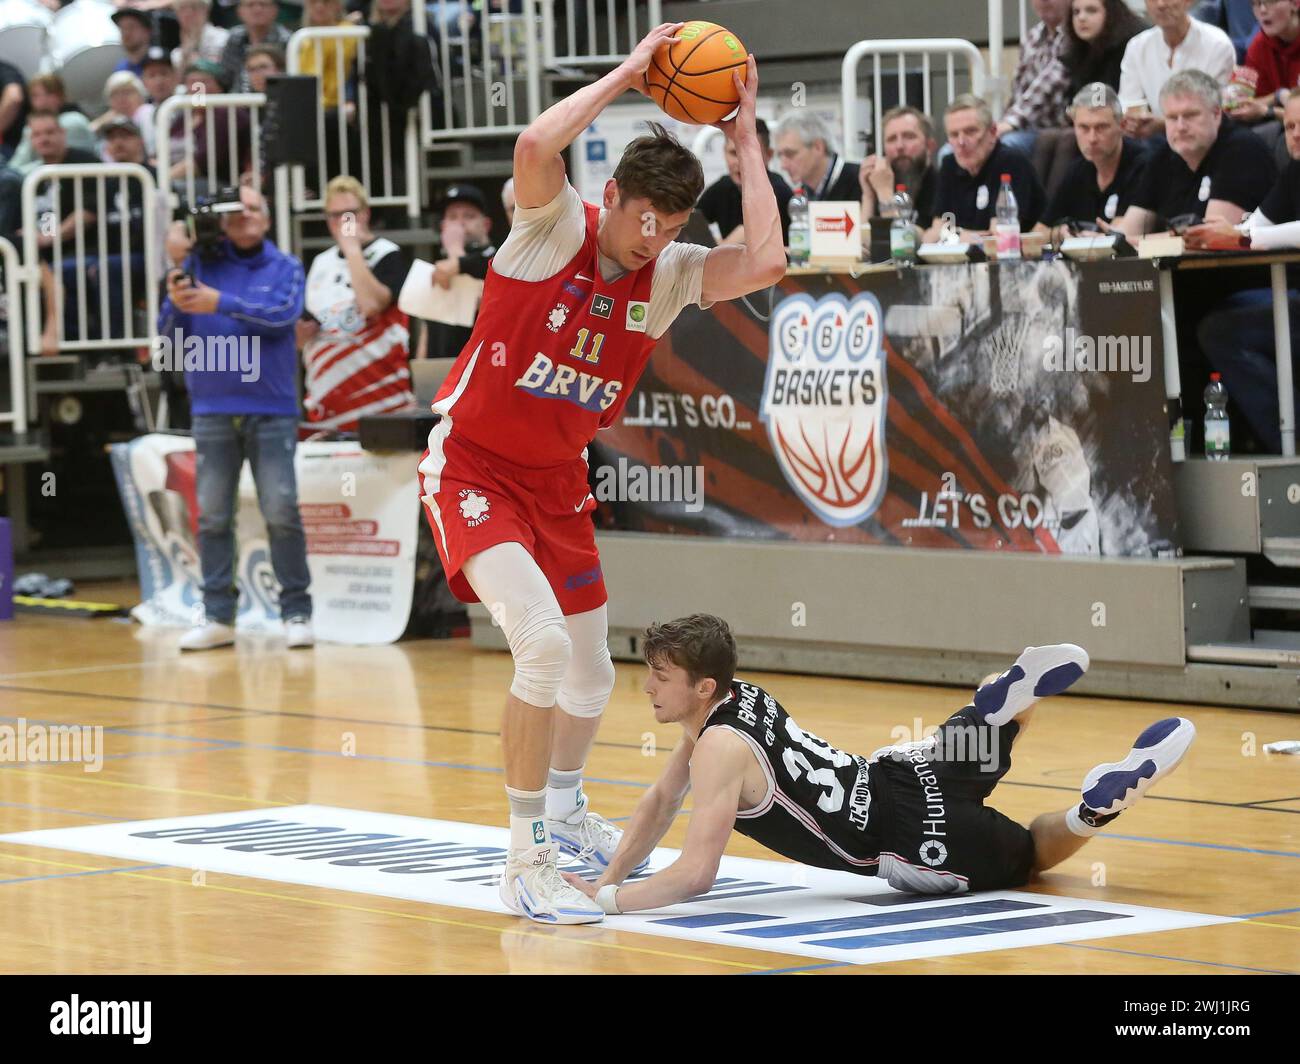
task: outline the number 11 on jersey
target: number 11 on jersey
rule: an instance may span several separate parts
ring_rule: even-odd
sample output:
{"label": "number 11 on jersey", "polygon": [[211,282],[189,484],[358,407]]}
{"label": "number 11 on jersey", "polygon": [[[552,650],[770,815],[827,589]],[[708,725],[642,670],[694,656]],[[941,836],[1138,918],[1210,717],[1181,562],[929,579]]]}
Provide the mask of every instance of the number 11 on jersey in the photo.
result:
{"label": "number 11 on jersey", "polygon": [[578,330],[577,341],[569,353],[571,357],[581,360],[585,360],[591,363],[598,363],[599,355],[606,334],[600,333],[591,334],[592,348],[589,354],[584,352],[589,332],[589,328],[583,327]]}

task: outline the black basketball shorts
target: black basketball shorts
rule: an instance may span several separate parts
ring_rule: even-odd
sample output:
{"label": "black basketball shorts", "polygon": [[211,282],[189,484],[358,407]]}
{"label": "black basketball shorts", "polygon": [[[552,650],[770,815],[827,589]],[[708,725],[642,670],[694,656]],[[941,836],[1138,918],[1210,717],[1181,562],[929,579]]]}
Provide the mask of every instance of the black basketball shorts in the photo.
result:
{"label": "black basketball shorts", "polygon": [[923,893],[958,893],[1019,887],[1028,881],[1035,858],[1034,842],[1028,829],[983,803],[1009,768],[1012,742],[1020,727],[1016,722],[996,728],[980,721],[972,705],[952,715],[931,739],[894,748],[872,765],[872,820],[882,834],[878,875],[899,890]]}

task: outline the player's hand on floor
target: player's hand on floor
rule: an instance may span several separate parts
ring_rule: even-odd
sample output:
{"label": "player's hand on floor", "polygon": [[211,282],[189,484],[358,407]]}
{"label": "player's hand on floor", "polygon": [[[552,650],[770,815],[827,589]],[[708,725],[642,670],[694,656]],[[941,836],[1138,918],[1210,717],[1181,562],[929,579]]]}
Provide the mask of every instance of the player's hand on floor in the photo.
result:
{"label": "player's hand on floor", "polygon": [[595,899],[599,887],[599,882],[592,882],[574,873],[568,872],[561,872],[563,878],[572,886],[579,890],[588,897]]}

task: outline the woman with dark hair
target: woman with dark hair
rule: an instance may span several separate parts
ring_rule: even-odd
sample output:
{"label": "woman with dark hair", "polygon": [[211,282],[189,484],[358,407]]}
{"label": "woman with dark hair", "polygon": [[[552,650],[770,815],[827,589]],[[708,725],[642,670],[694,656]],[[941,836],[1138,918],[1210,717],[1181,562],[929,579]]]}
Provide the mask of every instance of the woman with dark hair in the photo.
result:
{"label": "woman with dark hair", "polygon": [[1070,17],[1066,25],[1068,42],[1062,59],[1070,75],[1068,98],[1072,98],[1085,85],[1095,82],[1102,82],[1118,90],[1121,64],[1128,40],[1149,27],[1123,0],[1072,0]]}

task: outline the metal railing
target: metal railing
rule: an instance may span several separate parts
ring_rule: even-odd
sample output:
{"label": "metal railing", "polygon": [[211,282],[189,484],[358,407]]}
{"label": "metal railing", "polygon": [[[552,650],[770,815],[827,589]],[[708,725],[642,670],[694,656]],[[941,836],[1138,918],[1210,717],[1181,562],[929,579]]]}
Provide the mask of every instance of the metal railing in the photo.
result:
{"label": "metal railing", "polygon": [[21,281],[22,273],[17,250],[9,240],[0,237],[0,263],[3,267],[4,281],[3,297],[6,303],[7,325],[7,337],[10,389],[10,411],[0,411],[0,424],[10,424],[14,433],[21,435],[27,430],[26,382],[24,374],[25,352],[21,327],[22,311]]}
{"label": "metal railing", "polygon": [[[982,96],[987,78],[984,60],[976,46],[968,41],[952,38],[859,41],[850,47],[842,61],[841,90],[843,149],[845,159],[858,160],[865,154],[859,146],[866,138],[866,130],[855,128],[858,91],[858,70],[863,57],[871,56],[873,63],[871,100],[873,112],[871,138],[879,138],[881,134],[883,85],[882,57],[895,56],[898,103],[911,103],[929,115],[933,114],[932,80],[941,74],[933,68],[932,59],[939,58],[946,73],[946,104],[957,95],[957,61],[964,62],[969,91]],[[921,56],[922,100],[908,100],[906,87],[908,74],[907,57]]]}
{"label": "metal railing", "polygon": [[[615,66],[624,61],[649,30],[663,21],[660,0],[647,0],[644,20],[638,20],[638,0],[561,0],[561,17],[566,35],[564,39],[569,51],[562,54],[557,52],[557,35],[556,0],[540,0],[541,8],[544,61],[547,68],[597,66]],[[626,15],[625,38],[621,44],[618,38],[618,24],[620,11]],[[586,35],[585,47],[578,49],[580,32]]]}
{"label": "metal railing", "polygon": [[[261,188],[260,115],[267,98],[261,93],[210,94],[198,92],[171,96],[158,105],[155,114],[155,131],[157,188],[163,195],[168,209],[176,205],[175,181],[171,172],[176,163],[183,163],[184,200],[189,205],[195,205],[198,179],[205,180],[208,194],[214,193],[222,186],[238,187],[241,180],[240,140],[245,139],[255,186]],[[204,112],[202,135],[206,165],[202,174],[196,173],[197,139],[195,135],[195,111]],[[180,114],[184,147],[180,158],[172,158],[172,128]],[[218,143],[218,114],[224,114],[224,144]],[[240,113],[247,113],[247,134],[241,138]]]}
{"label": "metal railing", "polygon": [[[421,156],[418,135],[419,109],[409,111],[403,130],[393,129],[388,102],[380,102],[377,112],[379,128],[372,132],[369,91],[365,74],[369,27],[360,26],[304,27],[293,34],[287,46],[287,73],[301,76],[305,50],[313,49],[316,71],[325,71],[325,46],[331,43],[340,104],[335,110],[338,160],[330,160],[326,134],[327,120],[322,96],[318,96],[317,119],[317,189],[309,197],[303,167],[292,167],[292,204],[294,212],[324,209],[324,187],[330,177],[349,175],[362,182],[372,206],[403,206],[410,218],[419,218]],[[346,84],[355,77],[357,140],[353,141],[344,105]],[[404,188],[397,189],[394,147],[399,141],[403,144]],[[345,41],[355,41],[355,63],[346,63]],[[372,147],[377,147],[378,161],[372,157]],[[418,2],[412,10],[420,11]]]}
{"label": "metal railing", "polygon": [[1005,36],[1003,0],[988,0],[989,76],[987,87],[992,95],[990,102],[996,118],[1000,118],[1004,108],[1005,89],[1010,83],[1010,76],[1003,72],[1003,51],[1007,44],[1022,44],[1029,30],[1028,0],[1018,0],[1018,35],[1014,41],[1006,41]]}
{"label": "metal railing", "polygon": [[[434,47],[434,60],[442,85],[440,113],[436,113],[427,93],[420,103],[421,141],[427,145],[439,140],[519,134],[541,111],[541,57],[538,47],[539,35],[544,37],[542,20],[537,13],[537,0],[524,0],[522,12],[492,12],[479,19],[477,49],[469,33],[447,31],[447,0],[438,0],[428,6],[438,12],[437,27],[428,35]],[[425,33],[427,10],[418,2],[413,9],[416,33]],[[516,85],[521,78],[524,84],[523,108],[516,99]]]}
{"label": "metal railing", "polygon": [[[148,346],[155,332],[158,313],[159,243],[154,175],[141,164],[42,164],[25,177],[22,188],[23,261],[36,270],[40,262],[41,236],[49,240],[54,305],[48,309],[57,325],[58,346],[62,352]],[[88,224],[75,224],[69,237],[73,258],[69,263],[61,230],[65,219],[63,199],[65,182],[72,182],[72,214],[86,212],[87,182],[94,182],[94,221]],[[41,346],[41,282],[29,274],[26,298],[28,349],[37,352]],[[116,228],[117,250],[109,250],[110,226],[103,206],[109,202],[109,182],[114,182],[119,218]],[[138,243],[132,240],[130,181],[140,181],[141,234]],[[66,337],[63,314],[66,299],[75,299],[77,337]],[[38,215],[38,190],[50,184],[49,208]],[[87,336],[92,304],[98,313],[99,336]],[[137,331],[136,296],[144,297],[144,329]],[[122,335],[112,328],[114,301],[120,300]],[[68,293],[64,274],[72,274],[72,293]],[[140,255],[139,275],[132,261]],[[94,245],[89,247],[88,230],[94,234]]]}

